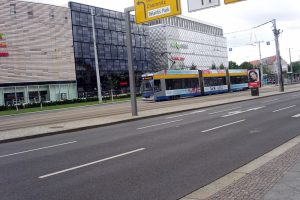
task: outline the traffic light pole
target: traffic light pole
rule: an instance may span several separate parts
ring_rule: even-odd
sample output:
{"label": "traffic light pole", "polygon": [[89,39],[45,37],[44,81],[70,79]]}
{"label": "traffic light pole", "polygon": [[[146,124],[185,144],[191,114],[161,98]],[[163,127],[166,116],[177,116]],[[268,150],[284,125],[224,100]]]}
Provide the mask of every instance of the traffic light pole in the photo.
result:
{"label": "traffic light pole", "polygon": [[277,30],[276,23],[276,19],[274,19],[272,20],[273,26],[273,30],[275,39],[276,49],[276,59],[278,70],[278,80],[279,88],[279,92],[284,92],[284,85],[282,73],[281,57],[280,55],[279,42],[278,38],[280,34],[280,30],[278,28]]}
{"label": "traffic light pole", "polygon": [[137,108],[136,94],[135,79],[133,65],[132,43],[131,29],[130,16],[130,12],[135,10],[133,6],[124,9],[125,18],[126,34],[126,42],[128,59],[128,63],[129,79],[130,88],[131,104],[132,116],[136,116],[138,115]]}

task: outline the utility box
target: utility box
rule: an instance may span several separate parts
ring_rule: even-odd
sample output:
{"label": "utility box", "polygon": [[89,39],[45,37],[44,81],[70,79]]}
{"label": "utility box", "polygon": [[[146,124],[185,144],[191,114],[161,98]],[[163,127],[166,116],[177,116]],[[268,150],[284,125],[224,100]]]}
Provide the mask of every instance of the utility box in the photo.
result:
{"label": "utility box", "polygon": [[257,87],[253,88],[251,88],[251,96],[259,96],[259,88]]}

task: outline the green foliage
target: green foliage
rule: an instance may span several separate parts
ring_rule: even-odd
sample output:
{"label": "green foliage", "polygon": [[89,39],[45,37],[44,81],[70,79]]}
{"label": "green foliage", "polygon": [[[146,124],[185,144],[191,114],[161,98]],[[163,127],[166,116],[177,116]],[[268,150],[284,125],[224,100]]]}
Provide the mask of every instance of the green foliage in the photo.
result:
{"label": "green foliage", "polygon": [[239,65],[237,63],[233,61],[229,61],[229,69],[239,69]]}
{"label": "green foliage", "polygon": [[221,69],[225,69],[225,67],[222,63],[219,68]]}
{"label": "green foliage", "polygon": [[293,72],[296,73],[300,73],[300,61],[296,61],[298,62],[292,62]]}
{"label": "green foliage", "polygon": [[271,70],[269,68],[265,67],[263,67],[263,74],[269,74],[267,75],[271,74]]}
{"label": "green foliage", "polygon": [[216,69],[216,65],[214,64],[213,63],[211,69]]}
{"label": "green foliage", "polygon": [[255,67],[249,62],[246,61],[244,62],[240,65],[240,69],[249,69],[247,70],[252,69]]}

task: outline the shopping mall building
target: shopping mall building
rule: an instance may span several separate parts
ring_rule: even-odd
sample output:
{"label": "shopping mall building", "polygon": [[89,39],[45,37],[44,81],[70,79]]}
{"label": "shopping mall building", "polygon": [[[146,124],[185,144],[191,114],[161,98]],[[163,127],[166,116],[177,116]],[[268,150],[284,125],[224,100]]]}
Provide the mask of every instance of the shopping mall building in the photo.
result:
{"label": "shopping mall building", "polygon": [[16,104],[46,101],[52,101],[77,98],[77,91],[75,71],[74,57],[70,10],[67,8],[49,5],[11,0],[0,0],[0,101],[0,105]]}
{"label": "shopping mall building", "polygon": [[221,66],[227,67],[228,65],[227,40],[223,35],[223,31],[221,27],[197,20],[182,16],[178,17],[173,17],[161,19],[150,23],[150,30],[151,52],[152,56],[151,65],[157,69],[165,68],[170,69],[208,69],[214,65],[217,68]]}
{"label": "shopping mall building", "polygon": [[[26,103],[44,101],[52,101],[82,97],[97,96],[95,61],[93,41],[91,8],[95,9],[95,26],[97,51],[102,90],[107,91],[112,89],[118,92],[126,92],[129,87],[127,64],[127,56],[124,14],[116,11],[70,2],[69,7],[60,7],[51,5],[13,0],[0,0],[0,105],[16,103]],[[153,22],[150,24],[138,25],[134,23],[134,15],[131,20],[134,61],[134,67],[136,75],[137,89],[139,86],[141,73],[152,72],[163,69],[187,69],[192,67],[203,68],[208,68],[213,65],[218,66],[222,65],[227,66],[228,60],[226,46],[226,40],[223,36],[223,31],[221,27],[185,17],[174,17]]]}

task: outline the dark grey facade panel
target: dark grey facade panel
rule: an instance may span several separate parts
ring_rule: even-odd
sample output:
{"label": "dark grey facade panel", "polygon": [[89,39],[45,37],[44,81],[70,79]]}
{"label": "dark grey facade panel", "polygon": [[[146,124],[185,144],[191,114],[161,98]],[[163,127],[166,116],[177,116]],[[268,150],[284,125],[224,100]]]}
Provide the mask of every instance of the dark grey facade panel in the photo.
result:
{"label": "dark grey facade panel", "polygon": [[[114,89],[121,90],[120,82],[128,82],[127,55],[125,29],[124,13],[96,7],[94,7],[96,12],[95,18],[96,38],[100,73],[103,90],[107,90]],[[91,15],[90,10],[91,6],[72,2],[70,2],[69,6],[71,10],[74,44],[74,50],[76,70],[76,75],[78,82],[78,87],[79,91],[90,92],[94,92],[96,87],[94,55],[92,33]],[[150,67],[151,55],[148,25],[138,25],[134,23],[134,16],[131,16],[132,37],[132,41],[134,48],[134,63],[138,79],[140,74],[152,71]]]}

